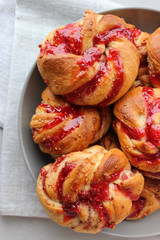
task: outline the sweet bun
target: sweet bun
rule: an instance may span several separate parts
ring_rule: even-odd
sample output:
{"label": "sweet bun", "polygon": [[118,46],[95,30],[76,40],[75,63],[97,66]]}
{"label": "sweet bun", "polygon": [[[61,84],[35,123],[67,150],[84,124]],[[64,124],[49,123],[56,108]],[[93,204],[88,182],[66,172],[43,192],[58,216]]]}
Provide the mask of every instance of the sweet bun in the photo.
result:
{"label": "sweet bun", "polygon": [[149,70],[150,80],[154,87],[156,87],[160,88],[160,28],[157,29],[157,30],[150,35],[147,46],[148,56],[148,66]]}
{"label": "sweet bun", "polygon": [[40,46],[40,53],[37,59],[37,63],[40,74],[54,95],[63,95],[69,101],[77,105],[97,105],[106,106],[112,104],[125,94],[131,86],[137,76],[140,60],[139,53],[134,40],[138,38],[140,31],[136,29],[133,25],[126,23],[123,19],[113,15],[100,15],[95,13],[90,10],[87,10],[83,20],[75,23],[60,27],[49,33],[49,34]]}
{"label": "sweet bun", "polygon": [[141,194],[141,196],[137,201],[133,201],[133,203],[130,214],[129,215],[127,218],[127,220],[137,220],[145,217],[156,211],[160,208],[160,182],[159,180],[155,180],[145,177],[144,189],[143,190]]}
{"label": "sweet bun", "polygon": [[51,155],[54,157],[64,154],[85,149],[89,145],[95,143],[105,135],[111,123],[111,115],[109,107],[102,108],[87,107],[83,107],[75,106],[66,102],[62,97],[58,96],[54,96],[47,87],[42,94],[42,102],[38,106],[35,113],[32,118],[30,123],[30,127],[32,130],[32,134],[34,142],[39,145],[40,150]]}
{"label": "sweet bun", "polygon": [[124,219],[128,216],[132,206],[132,201],[138,199],[143,189],[144,183],[144,178],[138,171],[132,172],[131,167],[126,157],[122,151],[115,149],[108,151],[100,146],[96,145],[81,152],[73,152],[59,158],[53,163],[43,167],[39,176],[37,183],[37,193],[40,201],[46,212],[52,220],[63,226],[68,227],[77,232],[93,233],[97,233],[105,227],[113,228]]}
{"label": "sweet bun", "polygon": [[147,172],[156,173],[160,172],[160,88],[142,87],[138,87],[130,91],[117,102],[114,107],[114,113],[117,119],[115,121],[115,131],[117,132],[121,147],[123,151],[129,159],[132,165],[142,170]]}

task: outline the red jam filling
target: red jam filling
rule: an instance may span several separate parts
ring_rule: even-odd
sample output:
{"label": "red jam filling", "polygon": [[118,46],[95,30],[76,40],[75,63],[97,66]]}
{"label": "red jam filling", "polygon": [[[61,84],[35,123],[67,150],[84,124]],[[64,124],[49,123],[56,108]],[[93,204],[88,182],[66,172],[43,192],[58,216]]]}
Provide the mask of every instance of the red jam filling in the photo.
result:
{"label": "red jam filling", "polygon": [[83,115],[77,106],[56,106],[54,107],[49,104],[44,104],[46,103],[41,102],[38,107],[43,107],[47,113],[56,113],[56,115],[52,120],[47,123],[40,129],[36,128],[37,129],[33,129],[32,134],[34,138],[35,136],[34,132],[42,133],[43,131],[48,130],[55,127],[56,126],[61,123],[67,118],[70,120],[68,124],[63,128],[62,128],[58,131],[52,136],[48,136],[40,143],[43,147],[47,148],[51,148],[53,147],[61,140],[76,129],[78,127],[79,127],[83,119]]}
{"label": "red jam filling", "polygon": [[52,42],[46,41],[45,44],[45,48],[41,47],[40,52],[42,54],[61,54],[68,53],[80,55],[82,48],[82,42],[81,31],[82,27],[78,25],[74,24],[69,24],[64,27],[60,29],[57,29],[53,38]]}
{"label": "red jam filling", "polygon": [[52,166],[52,169],[55,173],[56,172],[61,162],[62,162],[66,159],[67,155],[64,155],[60,157],[56,159],[56,160]]}
{"label": "red jam filling", "polygon": [[160,74],[158,74],[154,73],[156,74],[152,74],[149,79],[150,79],[150,81],[152,84],[160,87]]}
{"label": "red jam filling", "polygon": [[43,147],[48,148],[48,149],[51,148],[55,147],[56,145],[57,144],[64,138],[74,131],[75,129],[79,127],[83,119],[83,116],[79,116],[75,117],[71,120],[70,121],[68,125],[63,128],[59,130],[58,131],[58,132],[53,135],[55,136],[47,136],[45,140],[44,141],[40,143]]}
{"label": "red jam filling", "polygon": [[103,227],[108,227],[113,228],[114,224],[109,222],[110,220],[109,214],[105,208],[102,202],[109,199],[109,183],[114,181],[118,179],[121,172],[122,171],[117,171],[117,172],[111,175],[106,179],[103,179],[99,181],[93,181],[90,186],[90,190],[84,190],[79,192],[77,198],[78,199],[75,203],[70,201],[70,196],[68,195],[63,197],[62,188],[63,188],[63,184],[67,176],[74,167],[72,164],[68,166],[67,165],[67,170],[62,171],[58,179],[57,186],[58,191],[60,198],[60,200],[63,200],[63,208],[65,215],[64,221],[66,221],[74,217],[78,214],[79,214],[80,208],[80,203],[81,203],[92,206],[97,213],[98,213],[99,217],[103,222]]}
{"label": "red jam filling", "polygon": [[121,60],[119,51],[118,51],[115,49],[110,49],[108,55],[107,53],[106,60],[109,61],[113,61],[114,67],[116,71],[116,77],[113,82],[113,85],[110,91],[103,101],[98,105],[103,106],[105,106],[109,104],[118,94],[122,86],[123,82],[123,66]]}
{"label": "red jam filling", "polygon": [[66,162],[64,167],[62,169],[60,173],[59,174],[58,179],[56,184],[57,194],[60,201],[64,200],[63,199],[63,184],[70,172],[76,167],[76,163],[74,162],[72,163]]}
{"label": "red jam filling", "polygon": [[[107,66],[107,61],[113,60],[115,69],[116,69],[117,73],[116,79],[114,80],[112,89],[108,94],[106,98],[99,104],[104,106],[111,102],[119,92],[122,86],[123,82],[123,69],[118,50],[112,49],[106,57],[106,62],[101,64],[100,69],[96,76],[88,82],[76,90],[65,96],[69,101],[74,102],[75,99],[80,98],[93,93],[101,81],[101,77],[107,74],[109,70]],[[115,28],[105,32],[101,34],[96,34],[93,40],[93,47],[92,47],[84,52],[81,57],[77,62],[80,66],[80,70],[76,77],[83,75],[89,67],[91,67],[95,62],[100,60],[102,54],[100,49],[96,47],[96,44],[104,44],[107,46],[110,42],[119,38],[126,38],[130,40],[130,41],[134,43],[135,38],[138,37],[141,32],[139,29],[128,29],[123,26],[116,26]],[[45,47],[41,46],[40,50],[41,54],[61,54],[68,53],[80,55],[82,50],[82,38],[81,34],[82,26],[74,24],[69,24],[64,27],[56,30],[54,37],[52,42],[46,41],[45,43]]]}
{"label": "red jam filling", "polygon": [[47,172],[44,168],[42,168],[40,174],[43,179],[42,178],[43,191],[48,195],[45,184],[46,180]]}
{"label": "red jam filling", "polygon": [[79,65],[81,69],[81,70],[85,70],[92,66],[95,62],[100,60],[102,53],[100,49],[96,47],[92,47],[90,48],[83,53],[81,57],[77,62]]}
{"label": "red jam filling", "polygon": [[121,122],[120,123],[121,129],[124,133],[125,131],[125,134],[129,136],[129,138],[137,140],[141,140],[142,136],[143,138],[145,134],[144,130],[140,129],[136,127],[132,127],[132,128]]}
{"label": "red jam filling", "polygon": [[[145,131],[141,129],[135,128],[137,127],[131,128],[128,126],[121,122],[120,121],[121,126],[121,130],[127,134],[131,139],[140,140],[144,135],[146,138],[146,140],[154,150],[155,147],[160,147],[160,126],[155,124],[154,119],[154,114],[156,114],[160,112],[160,98],[158,98],[154,101],[153,102],[154,93],[153,89],[149,87],[143,87],[143,96],[145,100],[146,106],[147,115],[146,120],[146,126]],[[132,155],[132,161],[134,165],[134,166],[138,166],[138,162],[142,161],[146,162],[150,166],[159,164],[160,158],[160,150],[155,154],[147,154],[143,153],[142,155],[136,156]],[[119,119],[116,123],[116,125],[119,121]]]}
{"label": "red jam filling", "polygon": [[134,165],[134,166],[138,166],[139,162],[145,161],[144,162],[151,166],[157,165],[159,163],[160,157],[160,151],[156,154],[144,154],[137,157],[133,155],[132,156],[132,161]]}
{"label": "red jam filling", "polygon": [[150,176],[151,178],[151,176],[155,177],[160,178],[160,172],[152,172],[142,171],[142,175],[143,174],[147,176],[146,174],[149,174]]}
{"label": "red jam filling", "polygon": [[101,106],[105,106],[111,102],[119,92],[122,86],[123,82],[123,68],[120,57],[119,51],[118,51],[114,49],[110,49],[106,57],[106,61],[101,62],[100,68],[97,74],[88,82],[72,92],[66,95],[65,96],[68,101],[74,102],[76,99],[83,98],[87,95],[92,94],[96,89],[103,79],[102,77],[103,77],[109,74],[111,70],[110,69],[107,63],[107,61],[113,61],[114,67],[116,71],[117,75],[113,82],[113,85],[110,91],[106,97],[99,105]]}
{"label": "red jam filling", "polygon": [[133,212],[127,217],[130,218],[138,217],[138,216],[141,212],[144,207],[145,207],[146,203],[146,199],[142,197],[141,197],[137,200],[132,202],[132,206]]}
{"label": "red jam filling", "polygon": [[100,66],[100,68],[97,74],[88,82],[72,92],[66,95],[65,96],[68,101],[75,102],[73,101],[80,98],[82,99],[87,95],[88,95],[94,92],[96,88],[99,84],[101,81],[103,76],[106,75],[107,75],[109,68],[108,70],[107,62],[102,62]]}
{"label": "red jam filling", "polygon": [[93,40],[94,44],[95,45],[101,43],[105,44],[105,45],[109,44],[109,42],[116,40],[116,39],[125,37],[129,39],[131,42],[135,44],[134,39],[135,41],[135,38],[139,36],[141,32],[141,30],[139,29],[133,28],[135,29],[130,29],[126,28],[123,26],[117,26],[117,27],[102,34],[96,34]]}

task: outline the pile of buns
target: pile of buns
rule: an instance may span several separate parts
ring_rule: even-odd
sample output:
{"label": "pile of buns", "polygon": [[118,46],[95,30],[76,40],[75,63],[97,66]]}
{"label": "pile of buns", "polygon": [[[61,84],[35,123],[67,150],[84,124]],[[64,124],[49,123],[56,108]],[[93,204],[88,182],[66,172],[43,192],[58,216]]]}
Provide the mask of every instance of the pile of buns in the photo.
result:
{"label": "pile of buns", "polygon": [[38,105],[30,123],[34,142],[39,145],[41,151],[52,156],[52,162],[42,168],[37,181],[37,193],[40,201],[46,212],[53,221],[78,232],[97,233],[106,227],[114,229],[115,225],[125,220],[135,220],[143,218],[160,208],[160,28],[151,34],[144,32],[127,23],[123,19],[113,15],[99,15],[87,9],[83,19],[75,23],[60,27],[50,32],[41,45],[37,61],[39,71],[47,86],[42,95],[42,102]]}

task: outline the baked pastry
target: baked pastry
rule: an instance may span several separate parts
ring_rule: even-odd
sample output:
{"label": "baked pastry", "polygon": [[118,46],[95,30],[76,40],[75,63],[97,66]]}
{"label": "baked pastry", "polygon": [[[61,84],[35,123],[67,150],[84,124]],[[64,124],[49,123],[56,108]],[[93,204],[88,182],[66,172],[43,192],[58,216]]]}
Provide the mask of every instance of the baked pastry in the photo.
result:
{"label": "baked pastry", "polygon": [[97,105],[106,106],[116,101],[128,91],[137,76],[140,60],[138,51],[134,43],[134,39],[140,34],[140,30],[135,29],[134,25],[127,24],[123,19],[113,15],[100,15],[95,13],[90,10],[87,10],[83,20],[75,23],[60,27],[50,32],[40,46],[40,53],[37,59],[37,63],[40,74],[54,95],[63,95],[69,101],[77,105]]}
{"label": "baked pastry", "polygon": [[133,201],[133,202],[130,214],[129,215],[127,218],[127,220],[137,220],[145,217],[156,211],[160,208],[160,181],[155,179],[154,180],[149,178],[145,177],[144,186],[144,188],[141,194],[141,196],[137,201]]}
{"label": "baked pastry", "polygon": [[114,113],[117,119],[115,121],[115,131],[117,132],[121,147],[123,151],[129,159],[132,165],[144,171],[154,173],[160,172],[160,89],[156,88],[155,89],[148,87],[137,87],[129,92],[124,96],[115,104],[114,109]]}
{"label": "baked pastry", "polygon": [[132,201],[138,199],[143,189],[144,183],[144,178],[138,171],[132,172],[128,160],[121,150],[115,149],[108,151],[100,146],[96,145],[81,152],[74,152],[59,158],[53,163],[43,167],[39,176],[37,183],[37,193],[40,201],[46,212],[53,221],[78,232],[97,233],[105,227],[114,228],[116,224],[120,223],[123,219],[127,217],[132,206]]}
{"label": "baked pastry", "polygon": [[39,144],[40,150],[44,152],[50,154],[54,157],[71,152],[85,149],[89,145],[94,143],[98,141],[102,136],[106,134],[111,122],[111,115],[109,107],[102,108],[87,107],[83,107],[75,106],[66,102],[62,97],[58,96],[54,96],[47,87],[42,94],[42,101],[36,109],[36,112],[33,116],[30,123],[30,128],[32,129],[32,133],[33,139],[35,143]]}
{"label": "baked pastry", "polygon": [[147,46],[148,56],[148,64],[149,70],[150,80],[154,87],[160,87],[160,28],[157,29],[157,30],[150,35]]}
{"label": "baked pastry", "polygon": [[133,82],[131,89],[132,89],[138,86],[144,86],[148,87],[148,86],[152,87],[152,85],[150,81],[149,80],[148,68],[147,55],[148,57],[147,50],[147,43],[150,36],[150,34],[146,32],[141,32],[141,34],[136,38],[135,39],[135,43],[137,48],[140,55],[140,65],[139,67],[137,79]]}
{"label": "baked pastry", "polygon": [[107,132],[107,133],[103,138],[102,137],[98,143],[99,144],[102,146],[108,151],[112,149],[116,148],[120,149],[120,145],[117,135],[112,131],[111,131]]}
{"label": "baked pastry", "polygon": [[145,64],[146,66],[147,60],[147,46],[148,40],[150,36],[150,34],[146,32],[142,32],[135,38],[134,42],[135,40],[135,44],[138,50],[140,57],[140,64],[144,66]]}

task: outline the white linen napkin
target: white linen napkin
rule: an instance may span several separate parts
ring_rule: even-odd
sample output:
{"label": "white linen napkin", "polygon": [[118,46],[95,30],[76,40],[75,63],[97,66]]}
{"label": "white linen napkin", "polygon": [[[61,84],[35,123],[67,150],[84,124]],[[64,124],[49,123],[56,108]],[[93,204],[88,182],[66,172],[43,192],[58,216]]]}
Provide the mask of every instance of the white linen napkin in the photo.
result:
{"label": "white linen napkin", "polygon": [[[0,167],[0,208],[2,216],[3,215],[33,216],[38,217],[47,217],[39,203],[36,194],[36,186],[32,179],[24,162],[20,147],[20,144],[18,136],[18,109],[21,92],[27,75],[29,71],[36,59],[38,52],[39,52],[38,45],[51,30],[61,25],[73,22],[83,17],[85,9],[89,8],[94,11],[103,11],[115,8],[125,7],[123,5],[109,1],[97,0],[99,1],[91,0],[76,1],[70,0],[58,0],[60,1],[44,0],[17,0],[16,5],[16,14],[14,32],[14,37],[11,64],[10,75],[8,87],[8,101],[6,109],[6,116],[4,124],[2,151]],[[2,113],[5,113],[5,108],[1,109]],[[1,84],[3,86],[2,81]]]}
{"label": "white linen napkin", "polygon": [[14,31],[15,8],[15,0],[10,1],[10,4],[7,4],[5,0],[0,0],[0,41],[1,45],[0,70],[0,128],[4,127],[3,126],[4,120],[4,114],[6,106],[7,100],[7,93],[8,83],[10,64],[11,58],[12,46]]}

